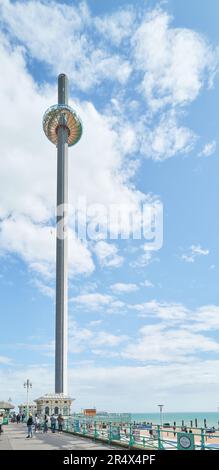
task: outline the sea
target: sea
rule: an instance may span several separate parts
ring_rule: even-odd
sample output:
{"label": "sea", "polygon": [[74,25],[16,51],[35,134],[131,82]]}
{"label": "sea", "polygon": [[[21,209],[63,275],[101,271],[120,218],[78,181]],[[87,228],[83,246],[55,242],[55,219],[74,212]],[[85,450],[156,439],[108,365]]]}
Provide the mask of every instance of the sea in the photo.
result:
{"label": "sea", "polygon": [[[219,424],[219,412],[167,412],[163,411],[162,415],[163,423],[170,423],[172,426],[175,421],[177,425],[181,426],[183,420],[185,425],[190,426],[190,422],[192,421],[195,427],[195,419],[197,419],[198,427],[204,427],[204,420],[206,420],[207,427],[213,427],[218,428]],[[155,424],[160,424],[160,413],[149,413],[131,413],[132,422],[149,422]]]}

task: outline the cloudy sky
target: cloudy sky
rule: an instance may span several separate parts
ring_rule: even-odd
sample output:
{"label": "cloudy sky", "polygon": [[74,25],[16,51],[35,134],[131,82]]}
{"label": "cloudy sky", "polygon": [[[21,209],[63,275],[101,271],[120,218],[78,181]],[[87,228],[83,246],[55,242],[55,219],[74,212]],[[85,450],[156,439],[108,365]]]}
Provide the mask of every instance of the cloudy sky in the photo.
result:
{"label": "cloudy sky", "polygon": [[70,82],[70,103],[82,118],[84,130],[81,142],[69,150],[69,201],[74,207],[78,197],[85,197],[88,204],[140,206],[147,201],[157,201],[164,207],[163,246],[158,250],[148,250],[146,240],[71,239],[69,245],[69,392],[75,399],[75,410],[95,405],[100,410],[137,412],[154,411],[161,400],[167,411],[215,411],[218,406],[219,368],[219,251],[218,244],[219,220],[216,210],[219,197],[218,176],[219,172],[218,151],[219,54],[218,1],[182,0],[156,1],[93,0],[25,1],[0,0],[0,142],[0,292],[1,296],[0,359],[0,399],[11,397],[15,404],[24,399],[23,381],[28,377],[33,383],[32,398],[54,390],[54,321],[55,239],[54,221],[56,192],[56,149],[45,137],[42,128],[42,117],[45,110],[57,101],[57,74],[67,72]]}

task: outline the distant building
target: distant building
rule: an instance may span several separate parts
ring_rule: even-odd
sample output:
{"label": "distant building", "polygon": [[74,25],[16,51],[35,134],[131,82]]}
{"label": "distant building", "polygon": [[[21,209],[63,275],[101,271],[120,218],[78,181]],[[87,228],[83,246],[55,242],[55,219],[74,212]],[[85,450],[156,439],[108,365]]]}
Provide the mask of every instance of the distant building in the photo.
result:
{"label": "distant building", "polygon": [[37,407],[35,403],[31,403],[27,404],[28,403],[23,403],[18,406],[19,410],[19,411],[21,414],[25,414],[26,416],[27,411],[27,407],[30,414],[31,412],[33,415],[37,413]]}
{"label": "distant building", "polygon": [[84,415],[90,417],[96,416],[96,409],[94,408],[90,409],[84,409],[83,412]]}
{"label": "distant building", "polygon": [[15,408],[15,406],[10,402],[0,401],[0,412],[2,412],[7,415],[11,412],[9,411]]}
{"label": "distant building", "polygon": [[41,415],[45,415],[45,414],[50,416],[53,414],[57,415],[61,414],[64,416],[70,416],[71,412],[71,405],[73,400],[69,397],[62,394],[56,394],[58,393],[54,394],[47,394],[35,400],[36,405],[37,409],[37,414]]}

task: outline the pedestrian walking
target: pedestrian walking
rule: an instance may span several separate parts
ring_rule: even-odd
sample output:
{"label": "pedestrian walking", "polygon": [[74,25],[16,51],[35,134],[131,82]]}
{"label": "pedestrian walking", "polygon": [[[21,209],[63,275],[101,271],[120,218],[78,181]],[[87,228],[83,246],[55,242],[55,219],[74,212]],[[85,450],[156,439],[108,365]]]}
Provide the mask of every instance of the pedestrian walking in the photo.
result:
{"label": "pedestrian walking", "polygon": [[56,427],[56,418],[54,414],[53,414],[50,419],[51,423],[51,427],[52,433],[55,433]]}
{"label": "pedestrian walking", "polygon": [[34,423],[35,428],[35,432],[38,432],[39,431],[39,427],[40,421],[38,416],[37,415],[36,413]]}
{"label": "pedestrian walking", "polygon": [[61,414],[59,414],[57,419],[58,423],[58,428],[59,432],[62,432],[63,430],[64,419]]}
{"label": "pedestrian walking", "polygon": [[27,422],[28,433],[27,438],[31,438],[33,437],[33,433],[32,429],[33,423],[34,425],[33,420],[32,413],[30,413]]}
{"label": "pedestrian walking", "polygon": [[46,414],[44,417],[44,425],[43,432],[46,433],[47,433],[48,429],[48,418]]}

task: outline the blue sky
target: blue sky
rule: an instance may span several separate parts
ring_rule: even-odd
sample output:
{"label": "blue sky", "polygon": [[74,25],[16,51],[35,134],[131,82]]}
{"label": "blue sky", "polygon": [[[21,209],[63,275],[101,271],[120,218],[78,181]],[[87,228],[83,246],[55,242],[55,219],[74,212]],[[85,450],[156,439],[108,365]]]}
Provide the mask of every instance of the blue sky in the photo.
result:
{"label": "blue sky", "polygon": [[42,117],[45,110],[57,101],[56,79],[60,72],[68,73],[70,83],[70,103],[79,113],[83,121],[84,133],[79,145],[69,150],[69,201],[74,206],[78,196],[85,196],[89,204],[101,203],[105,206],[121,203],[138,206],[149,200],[162,202],[164,212],[163,245],[158,251],[145,251],[145,240],[109,240],[85,241],[71,240],[69,250],[69,393],[76,398],[75,409],[96,405],[98,409],[113,411],[156,411],[157,402],[165,403],[166,410],[216,410],[218,405],[219,333],[218,263],[219,259],[218,239],[219,225],[216,211],[218,196],[218,167],[219,35],[217,21],[219,7],[216,1],[181,0],[160,2],[94,1],[18,1],[0,0],[0,62],[1,66],[0,91],[3,112],[0,117],[1,141],[0,168],[0,281],[1,303],[0,358],[0,396],[6,400],[10,395],[15,403],[24,399],[23,381],[28,377],[33,381],[32,398],[54,389],[54,319],[55,243],[54,216],[56,192],[56,150],[46,139],[42,129]]}

